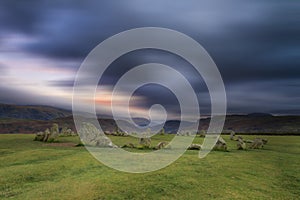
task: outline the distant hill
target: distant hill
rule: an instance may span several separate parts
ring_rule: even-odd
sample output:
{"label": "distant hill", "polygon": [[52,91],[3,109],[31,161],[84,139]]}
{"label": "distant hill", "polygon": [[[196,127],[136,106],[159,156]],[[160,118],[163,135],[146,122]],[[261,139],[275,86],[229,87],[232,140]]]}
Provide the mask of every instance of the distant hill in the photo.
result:
{"label": "distant hill", "polygon": [[[50,120],[40,120],[22,119],[4,118],[0,119],[0,134],[3,133],[35,133],[40,131],[44,131],[46,128],[50,128],[54,122],[58,124],[60,128],[65,127],[70,128],[74,131],[76,131],[75,126],[73,119],[73,116],[67,116],[69,117],[57,118]],[[111,132],[116,130],[116,124],[114,120],[110,119],[99,119],[99,123],[100,123],[103,130]]]}
{"label": "distant hill", "polygon": [[[246,133],[271,134],[300,134],[300,116],[275,116],[268,114],[251,114],[247,115],[228,115],[226,118],[225,124],[223,129],[225,133],[229,133],[230,131],[234,131],[238,133],[242,133],[248,134]],[[208,127],[210,119],[201,119],[199,129],[202,130],[206,130]]]}
{"label": "distant hill", "polygon": [[51,120],[57,118],[66,117],[72,115],[72,112],[67,110],[62,109],[48,106],[24,106],[18,105],[4,104],[0,104],[0,118],[8,118],[21,119],[42,120]]}
{"label": "distant hill", "polygon": [[[44,130],[50,127],[54,123],[58,123],[60,127],[65,126],[74,130],[75,132],[74,120],[73,122],[72,112],[67,110],[46,106],[23,106],[0,104],[0,133],[33,133]],[[227,115],[224,128],[224,133],[228,133],[232,130],[240,134],[300,134],[300,116],[276,116],[266,113],[254,113],[246,115]],[[111,119],[107,116],[101,117],[98,120],[103,130],[108,132],[112,132],[116,130],[116,124],[115,120]],[[170,133],[175,133],[177,130],[181,122],[178,120],[169,120],[164,125],[165,132]],[[207,130],[211,118],[200,119],[199,130]],[[148,119],[138,118],[132,119],[138,124],[143,126],[149,123]],[[184,127],[192,126],[190,122],[182,122]]]}
{"label": "distant hill", "polygon": [[246,116],[250,117],[271,117],[274,115],[267,113],[251,113]]}

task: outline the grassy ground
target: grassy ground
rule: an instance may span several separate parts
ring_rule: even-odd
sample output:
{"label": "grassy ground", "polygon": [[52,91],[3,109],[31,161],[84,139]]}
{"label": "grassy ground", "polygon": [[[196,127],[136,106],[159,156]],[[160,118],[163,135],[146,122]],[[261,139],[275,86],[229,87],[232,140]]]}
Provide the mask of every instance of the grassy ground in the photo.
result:
{"label": "grassy ground", "polygon": [[[226,135],[224,139],[229,143],[229,152],[211,152],[205,159],[197,159],[198,151],[188,151],[179,159],[169,166],[161,170],[144,174],[132,174],[120,172],[105,166],[96,160],[82,147],[48,146],[40,142],[33,141],[34,135],[0,135],[0,199],[134,199],[210,199],[214,198],[221,199],[300,199],[300,136],[264,136],[270,142],[261,150],[236,151],[235,142],[231,142]],[[113,137],[113,141],[119,145],[129,142],[130,138],[122,137]],[[64,137],[59,140],[78,143],[78,138]],[[155,143],[164,140],[169,140],[171,136],[156,136]],[[243,136],[250,139],[255,136]]]}

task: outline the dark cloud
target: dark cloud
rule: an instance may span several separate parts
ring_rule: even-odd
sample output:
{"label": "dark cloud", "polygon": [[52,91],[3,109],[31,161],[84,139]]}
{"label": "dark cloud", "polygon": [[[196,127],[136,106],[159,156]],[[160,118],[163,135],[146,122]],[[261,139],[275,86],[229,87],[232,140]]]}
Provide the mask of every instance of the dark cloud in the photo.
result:
{"label": "dark cloud", "polygon": [[108,37],[126,29],[143,26],[160,26],[172,28],[191,35],[207,49],[218,65],[226,82],[251,80],[294,76],[299,72],[299,50],[300,32],[297,10],[300,4],[296,2],[266,1],[231,1],[226,2],[218,1],[209,3],[198,1],[189,1],[185,2],[175,1],[168,1],[158,4],[147,1],[133,1],[126,4],[118,2],[104,1],[99,2],[89,1],[62,2],[58,1],[28,1],[24,2],[4,1],[2,6],[4,13],[4,28],[13,28],[26,33],[30,31],[39,36],[39,40],[24,46],[25,50],[55,58],[78,58],[83,59],[95,46]]}
{"label": "dark cloud", "polygon": [[4,76],[7,75],[8,72],[6,67],[4,67],[6,66],[0,63],[0,76]]}
{"label": "dark cloud", "polygon": [[53,1],[28,1],[24,2],[14,1],[4,1],[0,6],[2,13],[2,19],[0,23],[5,30],[12,31],[18,31],[22,33],[34,35],[40,39],[23,47],[25,50],[51,57],[58,58],[82,58],[86,56],[89,51],[106,38],[112,35],[130,28],[134,28],[138,22],[138,18],[126,10],[122,9],[123,2],[101,1]]}
{"label": "dark cloud", "polygon": [[74,80],[51,80],[53,81],[48,81],[48,85],[50,86],[59,87],[73,87],[74,85]]}
{"label": "dark cloud", "polygon": [[42,19],[41,17],[44,9],[40,9],[42,4],[42,1],[37,0],[31,1],[33,0],[27,1],[7,0],[3,0],[0,4],[0,24],[3,30],[19,31],[22,32],[30,34],[28,33],[33,33],[35,29],[36,29],[38,24]]}
{"label": "dark cloud", "polygon": [[[299,88],[300,68],[299,54],[300,50],[300,16],[299,11],[300,5],[299,1],[261,0],[248,1],[232,0],[203,1],[195,0],[181,1],[177,0],[155,1],[142,1],[138,0],[126,1],[57,1],[31,0],[25,1],[3,0],[0,4],[0,35],[12,33],[19,33],[28,35],[36,38],[36,40],[21,46],[24,51],[47,57],[51,59],[65,59],[82,60],[99,43],[110,36],[122,31],[132,28],[148,26],[156,26],[170,28],[183,32],[197,40],[210,54],[218,66],[224,80],[228,95],[229,107],[232,112],[240,112],[286,110],[299,110],[299,106],[294,95]],[[134,52],[121,57],[112,64],[100,83],[104,84],[113,85],[121,75],[134,66],[149,62],[156,62],[166,64],[180,70],[192,84],[199,98],[206,103],[208,98],[207,89],[203,81],[186,61],[172,54],[160,51],[146,50],[142,52]],[[169,94],[163,89],[158,89],[154,92],[154,87],[147,87],[140,91],[140,95],[147,95],[153,99],[157,99],[161,96]],[[48,83],[52,86],[69,87],[73,85],[73,80],[63,80]],[[171,106],[177,102],[176,101],[162,102]]]}
{"label": "dark cloud", "polygon": [[[198,95],[199,101],[203,107],[209,105],[206,99],[210,97],[207,95],[208,90],[205,83],[201,76],[192,65],[182,58],[172,53],[160,50],[150,49],[145,50],[139,50],[133,51],[124,55],[120,57],[111,64],[104,73],[99,83],[101,85],[115,85],[119,79],[127,72],[137,66],[147,63],[158,63],[170,66],[181,73],[191,84],[194,90]],[[171,107],[178,101],[173,100],[174,95],[170,91],[166,91],[166,88],[153,85],[142,87],[136,94],[137,95],[146,97],[147,101],[147,106],[157,103]],[[167,77],[163,77],[172,81],[172,77]],[[161,72],[157,71],[157,76],[159,76]]]}
{"label": "dark cloud", "polygon": [[280,79],[278,80],[271,80],[252,82],[248,82],[237,84],[230,86],[227,90],[228,102],[229,110],[236,113],[251,112],[268,112],[276,114],[275,110],[276,111],[282,110],[279,113],[290,110],[294,110],[294,114],[299,108],[299,104],[295,103],[300,101],[300,97],[298,92],[300,85],[298,79]]}
{"label": "dark cloud", "polygon": [[10,86],[0,85],[0,103],[16,104],[25,105],[49,105],[51,106],[64,108],[71,109],[71,102],[65,102],[67,101],[62,102],[60,99],[53,97],[45,96],[41,94],[37,94],[32,92],[25,91],[21,89],[12,88],[8,87]]}

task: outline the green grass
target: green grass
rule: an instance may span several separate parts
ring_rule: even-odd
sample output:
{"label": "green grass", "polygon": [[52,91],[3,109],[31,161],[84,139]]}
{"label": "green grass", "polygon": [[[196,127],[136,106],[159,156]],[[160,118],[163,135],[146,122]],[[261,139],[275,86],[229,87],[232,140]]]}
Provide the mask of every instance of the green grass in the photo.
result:
{"label": "green grass", "polygon": [[[198,159],[198,151],[188,151],[179,159],[168,167],[154,172],[143,174],[132,174],[120,172],[105,166],[93,158],[84,147],[62,147],[48,146],[41,142],[33,141],[34,135],[0,135],[0,199],[214,199],[299,199],[300,195],[300,136],[262,136],[270,141],[264,149],[241,151],[235,150],[235,142],[229,141],[228,136],[224,136],[229,146],[229,152],[213,151],[204,159]],[[111,137],[115,143],[121,145],[134,141],[129,137]],[[155,146],[159,141],[167,141],[172,138],[167,135],[163,136],[159,135],[152,140]],[[61,142],[73,142],[78,143],[78,138],[72,137],[60,137]],[[244,136],[244,138],[250,139],[258,136]],[[200,142],[202,138],[197,138],[195,142]]]}

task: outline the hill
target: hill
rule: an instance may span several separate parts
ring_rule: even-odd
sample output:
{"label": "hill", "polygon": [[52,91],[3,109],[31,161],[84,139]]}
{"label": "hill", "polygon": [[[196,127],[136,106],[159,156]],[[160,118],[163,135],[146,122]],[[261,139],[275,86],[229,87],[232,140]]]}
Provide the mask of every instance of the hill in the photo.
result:
{"label": "hill", "polygon": [[62,109],[48,106],[38,106],[28,105],[24,106],[20,105],[4,104],[0,104],[0,118],[8,118],[21,119],[42,120],[51,120],[56,118],[65,117],[72,115],[72,112],[67,110]]}
{"label": "hill", "polygon": [[[281,134],[300,135],[300,116],[282,116],[260,117],[250,117],[246,115],[232,115],[226,117],[226,120],[224,128],[224,133],[229,133],[230,131],[234,131],[241,134]],[[54,123],[58,123],[61,128],[65,126],[75,131],[74,121],[72,116],[68,117],[58,118],[50,120],[42,120],[20,119],[4,118],[0,119],[0,133],[33,133],[44,130],[50,127]],[[103,130],[108,132],[112,132],[116,130],[116,122],[112,119],[98,119],[99,122]],[[164,126],[165,132],[170,133],[176,132],[179,126],[180,121],[176,120],[171,120],[166,122]],[[206,130],[209,124],[210,119],[208,118],[206,119],[201,119],[200,121],[199,130]],[[188,126],[189,122],[183,122]]]}
{"label": "hill", "polygon": [[[61,128],[65,126],[72,129],[75,131],[74,123],[71,111],[61,109],[47,106],[23,106],[0,104],[0,133],[33,133],[44,130],[50,127],[54,123],[58,123]],[[275,116],[265,113],[252,113],[254,114],[242,115],[227,115],[224,128],[224,133],[228,133],[232,131],[242,134],[300,134],[300,116]],[[112,132],[116,130],[116,122],[112,119],[106,116],[107,117],[100,117],[98,120],[103,130],[108,132]],[[169,120],[164,125],[165,132],[170,133],[175,133],[177,130],[181,122],[178,120]],[[199,130],[207,130],[211,118],[205,118],[200,120]],[[148,119],[136,118],[133,120],[140,125],[145,125],[149,123]],[[184,127],[188,127],[192,124],[189,122],[182,122]]]}
{"label": "hill", "polygon": [[[250,115],[227,115],[225,123],[223,130],[228,133],[232,131],[243,134],[279,134],[300,134],[300,116],[277,116],[258,114]],[[199,129],[202,130],[206,130],[208,126],[210,119],[208,118],[206,119],[201,119]]]}

